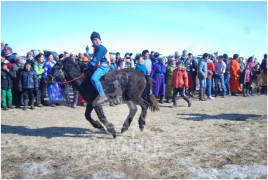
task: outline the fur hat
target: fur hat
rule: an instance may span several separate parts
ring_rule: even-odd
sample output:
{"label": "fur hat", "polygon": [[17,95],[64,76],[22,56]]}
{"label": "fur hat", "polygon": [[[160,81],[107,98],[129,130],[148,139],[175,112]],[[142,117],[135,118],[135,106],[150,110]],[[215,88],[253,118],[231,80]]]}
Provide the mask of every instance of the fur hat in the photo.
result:
{"label": "fur hat", "polygon": [[92,40],[95,38],[99,38],[97,39],[101,40],[101,38],[99,34],[100,33],[98,33],[94,31],[91,35],[90,38]]}

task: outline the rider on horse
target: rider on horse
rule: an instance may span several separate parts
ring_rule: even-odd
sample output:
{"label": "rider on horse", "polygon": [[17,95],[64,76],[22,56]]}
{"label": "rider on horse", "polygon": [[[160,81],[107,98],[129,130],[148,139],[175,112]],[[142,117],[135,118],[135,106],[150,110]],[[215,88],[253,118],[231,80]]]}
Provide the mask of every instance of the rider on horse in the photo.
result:
{"label": "rider on horse", "polygon": [[91,81],[94,86],[98,92],[100,94],[94,99],[93,104],[93,106],[97,106],[97,105],[102,103],[108,99],[105,94],[101,83],[99,79],[107,73],[108,73],[110,69],[108,65],[108,63],[110,60],[110,58],[108,50],[101,44],[101,40],[100,36],[97,32],[93,32],[90,37],[93,45],[94,51],[92,60],[87,63],[87,67],[90,69],[94,69],[96,66],[96,69],[91,78]]}

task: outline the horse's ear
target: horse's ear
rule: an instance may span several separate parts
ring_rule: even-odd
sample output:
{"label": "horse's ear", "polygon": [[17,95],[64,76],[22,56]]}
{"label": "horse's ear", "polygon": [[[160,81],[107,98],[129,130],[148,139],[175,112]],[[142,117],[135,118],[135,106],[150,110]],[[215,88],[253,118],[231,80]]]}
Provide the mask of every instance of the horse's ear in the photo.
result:
{"label": "horse's ear", "polygon": [[59,60],[57,63],[60,68],[63,68],[63,61]]}

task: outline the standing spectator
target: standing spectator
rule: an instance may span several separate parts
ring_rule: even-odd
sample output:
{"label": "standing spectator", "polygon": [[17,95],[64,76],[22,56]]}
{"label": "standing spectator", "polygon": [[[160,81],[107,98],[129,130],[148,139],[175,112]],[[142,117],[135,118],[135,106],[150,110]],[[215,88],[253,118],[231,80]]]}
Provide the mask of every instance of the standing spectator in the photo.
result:
{"label": "standing spectator", "polygon": [[9,70],[7,66],[3,61],[1,64],[1,97],[3,110],[8,110],[8,108],[12,109],[15,107],[12,104],[12,93],[11,89],[13,86],[12,78],[16,77],[15,76],[14,73],[10,70]]}
{"label": "standing spectator", "polygon": [[89,54],[89,46],[87,45],[85,49],[86,49],[86,53]]}
{"label": "standing spectator", "polygon": [[251,85],[252,78],[253,76],[253,72],[251,68],[250,69],[250,64],[246,64],[246,66],[242,73],[241,72],[240,81],[243,85],[243,96],[246,97],[248,96],[248,92]]}
{"label": "standing spectator", "polygon": [[135,64],[134,66],[134,62],[132,58],[131,59],[132,53],[127,53],[125,56],[124,63],[125,61],[125,68],[134,68]]}
{"label": "standing spectator", "polygon": [[193,81],[191,73],[192,67],[192,61],[189,57],[186,50],[184,50],[183,53],[183,55],[180,60],[183,65],[185,66],[188,77],[188,92],[185,93],[188,94],[189,97],[193,97],[193,94],[191,92],[193,88]]}
{"label": "standing spectator", "polygon": [[[52,53],[48,53],[46,57],[47,59],[47,60],[44,64],[43,68],[44,68],[43,78],[45,79],[47,74],[48,73],[50,72],[52,68],[56,63],[56,61],[55,61],[53,56]],[[52,100],[53,95],[52,92],[53,92],[52,90],[54,86],[52,85],[51,85],[47,88],[48,90],[49,100],[49,104],[53,107],[55,107],[56,106],[55,101],[56,100]]]}
{"label": "standing spectator", "polygon": [[239,65],[240,65],[240,69],[241,73],[244,71],[245,67],[244,58],[242,57],[240,57],[238,61]]}
{"label": "standing spectator", "polygon": [[116,55],[116,64],[118,68],[119,69],[120,69],[121,57],[119,52],[117,52]]}
{"label": "standing spectator", "polygon": [[[218,62],[215,65],[215,77],[216,75],[215,81],[216,79],[215,84],[215,89],[217,90],[218,88],[218,83],[219,85],[218,81],[220,80],[222,91],[222,97],[224,98],[226,95],[226,90],[224,80],[224,74],[226,70],[226,65],[224,61],[223,60],[223,56],[219,56],[218,58]],[[219,91],[215,91],[215,97],[217,97],[218,93],[218,92]]]}
{"label": "standing spectator", "polygon": [[19,91],[19,82],[20,76],[24,66],[22,57],[18,55],[15,58],[16,61],[15,62],[12,67],[12,70],[11,70],[14,74],[15,75],[15,79],[13,81],[13,86],[12,90],[13,98],[13,104],[17,107],[15,108],[20,108],[21,105],[23,105],[23,98],[22,93],[23,92]]}
{"label": "standing spectator", "polygon": [[2,62],[6,64],[8,69],[11,70],[13,65],[14,64],[10,63],[8,60],[7,61],[4,53],[1,53],[1,64]]}
{"label": "standing spectator", "polygon": [[121,59],[120,64],[120,69],[122,69],[126,68],[126,59],[130,59],[130,57],[129,53],[126,53],[123,59]]}
{"label": "standing spectator", "polygon": [[109,66],[110,66],[110,71],[114,71],[118,69],[117,67],[116,60],[114,55],[111,55],[110,58],[111,62]]}
{"label": "standing spectator", "polygon": [[[212,100],[215,99],[211,96],[212,84],[212,75],[213,75],[215,71],[215,67],[214,62],[210,59],[208,59],[207,62],[207,75],[206,79],[207,95],[208,99]],[[215,92],[219,91],[216,88]]]}
{"label": "standing spectator", "polygon": [[[65,52],[62,54],[64,54],[64,58],[69,57],[69,53],[67,51],[63,51]],[[49,52],[49,54],[50,54],[50,53]],[[53,56],[53,55],[52,54],[52,56]]]}
{"label": "standing spectator", "polygon": [[261,63],[260,68],[262,71],[263,69],[264,74],[268,75],[267,74],[267,54],[264,54],[264,58]]}
{"label": "standing spectator", "polygon": [[[214,72],[211,78],[211,92],[215,94],[215,93],[219,93],[219,89],[216,89],[216,82],[215,84],[217,76],[216,75]],[[211,58],[209,59],[214,63],[214,67],[215,65],[218,61],[215,54],[211,54]],[[217,87],[219,87],[218,84]]]}
{"label": "standing spectator", "polygon": [[150,58],[149,60],[149,51],[148,50],[144,50],[142,53],[142,55],[144,60],[144,64],[146,67],[148,77],[151,73],[152,69],[152,62]]}
{"label": "standing spectator", "polygon": [[223,58],[226,65],[226,70],[224,75],[224,79],[226,90],[226,94],[229,96],[231,96],[230,83],[230,75],[231,77],[230,72],[230,61],[227,54],[223,54]]}
{"label": "standing spectator", "polygon": [[165,64],[163,57],[159,56],[157,60],[158,60],[158,63],[155,63],[152,68],[151,74],[151,78],[153,78],[155,82],[153,86],[152,92],[157,98],[159,95],[160,99],[160,103],[163,103],[163,99],[165,94],[165,80],[166,68],[164,64]]}
{"label": "standing spectator", "polygon": [[[74,95],[73,98],[73,102],[71,106],[72,108],[76,108],[77,106],[78,101],[78,97],[79,93],[75,86],[72,86],[73,91]],[[77,60],[77,55],[72,53],[70,55],[71,59],[72,57],[73,62],[77,64],[78,66],[79,64],[79,62]]]}
{"label": "standing spectator", "polygon": [[147,74],[147,70],[145,64],[144,66],[144,61],[142,57],[142,55],[140,55],[136,58],[138,58],[138,63],[136,65],[136,70],[140,71],[141,72],[146,76]]}
{"label": "standing spectator", "polygon": [[1,54],[3,51],[5,46],[5,42],[3,41],[1,41]]}
{"label": "standing spectator", "polygon": [[[247,64],[249,64],[249,65],[252,70],[254,67],[254,57],[249,57],[248,60]],[[242,71],[240,67],[241,73]],[[240,58],[239,57],[239,59],[240,59]]]}
{"label": "standing spectator", "polygon": [[155,52],[153,51],[152,50],[149,56],[149,58],[153,64],[156,62]]}
{"label": "standing spectator", "polygon": [[230,86],[231,92],[233,96],[238,96],[237,92],[241,92],[240,81],[239,82],[240,71],[240,67],[238,63],[239,56],[238,54],[234,54],[230,64],[230,75],[231,73],[230,82]]}
{"label": "standing spectator", "polygon": [[252,80],[253,83],[254,81],[255,85],[254,90],[256,87],[258,96],[262,95],[261,94],[261,88],[263,87],[259,86],[263,83],[260,82],[261,71],[260,66],[258,63],[254,68]]}
{"label": "standing spectator", "polygon": [[79,51],[77,62],[78,60],[79,65],[81,65],[82,61],[83,56],[84,58],[84,53],[80,52]]}
{"label": "standing spectator", "polygon": [[191,63],[190,70],[192,78],[193,83],[193,87],[192,87],[191,91],[196,91],[196,86],[197,70],[198,66],[196,60],[194,58],[192,53],[189,53],[188,55]]}
{"label": "standing spectator", "polygon": [[169,64],[166,68],[166,95],[165,93],[166,97],[166,102],[169,103],[169,101],[173,96],[173,87],[170,86],[172,79],[172,75],[175,68],[176,70],[176,62],[174,57],[169,60]]}
{"label": "standing spectator", "polygon": [[30,96],[30,104],[32,111],[34,108],[34,91],[38,91],[38,80],[36,72],[31,68],[31,64],[26,62],[24,70],[21,73],[19,84],[19,88],[23,93],[23,99],[24,105],[23,110],[27,110],[28,108],[28,104],[29,98]]}
{"label": "standing spectator", "polygon": [[178,92],[184,100],[188,103],[188,107],[190,107],[192,103],[191,104],[191,100],[185,95],[185,89],[188,89],[188,76],[186,71],[182,64],[179,61],[177,64],[177,69],[174,70],[172,76],[171,83],[167,85],[170,86],[173,88],[173,98],[172,96],[173,106],[171,107],[177,107],[177,98]]}
{"label": "standing spectator", "polygon": [[207,60],[209,59],[209,55],[208,53],[204,53],[203,56],[204,57],[200,59],[198,63],[198,76],[200,84],[199,93],[199,100],[204,101],[206,100],[205,97],[206,79],[207,75]]}
{"label": "standing spectator", "polygon": [[181,62],[184,67],[185,65],[186,69],[187,70],[186,64],[185,64],[189,57],[188,58],[187,50],[183,50],[182,55],[179,60],[179,62]]}
{"label": "standing spectator", "polygon": [[176,62],[176,63],[179,62],[181,56],[180,55],[178,51],[176,51],[174,55]]}
{"label": "standing spectator", "polygon": [[38,82],[38,89],[36,93],[36,98],[37,106],[39,107],[43,107],[44,102],[45,103],[44,99],[46,96],[46,85],[43,76],[44,70],[43,65],[44,67],[44,55],[40,53],[36,56],[36,60],[34,64],[34,69],[37,74]]}
{"label": "standing spectator", "polygon": [[26,57],[26,63],[30,63],[32,68],[34,67],[34,55],[32,51],[28,51],[30,52],[27,52]]}
{"label": "standing spectator", "polygon": [[7,46],[4,47],[4,52],[7,60],[12,63],[15,63],[15,59],[16,61],[15,56],[12,52],[12,48]]}

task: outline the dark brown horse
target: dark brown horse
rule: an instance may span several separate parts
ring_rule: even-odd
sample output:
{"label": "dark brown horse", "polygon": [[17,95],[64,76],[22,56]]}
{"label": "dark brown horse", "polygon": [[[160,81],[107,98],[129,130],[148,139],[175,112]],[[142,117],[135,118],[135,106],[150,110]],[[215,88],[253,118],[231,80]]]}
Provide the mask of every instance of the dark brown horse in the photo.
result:
{"label": "dark brown horse", "polygon": [[[153,111],[158,111],[159,107],[155,97],[151,94],[152,84],[151,79],[147,78],[140,72],[134,69],[123,69],[121,70],[113,71],[106,74],[101,80],[106,96],[111,100],[118,99],[118,97],[122,97],[126,101],[128,106],[130,110],[129,114],[123,125],[121,132],[125,132],[129,127],[137,111],[137,105],[141,106],[142,111],[138,121],[141,132],[144,128],[146,115],[149,107]],[[54,66],[48,75],[47,81],[48,85],[54,82],[69,83],[76,87],[80,94],[87,103],[85,115],[86,119],[91,123],[93,127],[100,129],[104,128],[99,122],[92,119],[91,114],[92,110],[94,109],[99,119],[113,136],[115,139],[116,133],[114,129],[114,125],[107,120],[105,115],[103,109],[102,105],[98,105],[94,108],[92,105],[93,100],[98,96],[98,92],[92,84],[90,79],[92,72],[77,64],[73,62],[72,58],[67,58],[62,61],[60,61],[56,64]]]}

